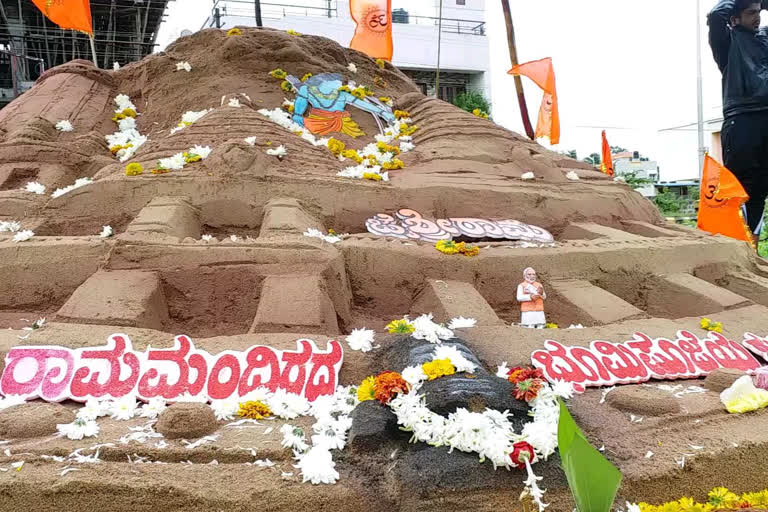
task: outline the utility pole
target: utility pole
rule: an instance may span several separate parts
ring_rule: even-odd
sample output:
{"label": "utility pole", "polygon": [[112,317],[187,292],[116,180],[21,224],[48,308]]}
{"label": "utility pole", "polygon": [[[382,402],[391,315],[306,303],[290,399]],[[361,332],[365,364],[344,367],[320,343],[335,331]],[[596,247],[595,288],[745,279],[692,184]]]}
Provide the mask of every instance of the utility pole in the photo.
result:
{"label": "utility pole", "polygon": [[443,0],[440,0],[438,18],[439,16],[438,25],[438,45],[437,64],[435,86],[435,97],[439,99],[440,95],[440,70],[441,48],[442,22],[443,4]]}
{"label": "utility pole", "polygon": [[[523,124],[526,134],[532,141],[536,138],[531,124],[525,98],[522,80],[519,75],[514,76],[516,90]],[[511,63],[513,67],[519,64],[517,56],[514,29],[510,8],[507,0],[501,0],[502,5],[505,17],[510,55]]]}
{"label": "utility pole", "polygon": [[256,26],[258,27],[262,27],[263,25],[261,7],[260,0],[255,0],[254,7],[255,5],[255,14]]}
{"label": "utility pole", "polygon": [[697,119],[698,135],[699,177],[701,180],[703,169],[705,156],[707,151],[704,140],[703,96],[702,77],[702,59],[701,36],[701,13],[700,0],[694,0],[696,4],[696,32],[697,54],[697,99],[698,121]]}

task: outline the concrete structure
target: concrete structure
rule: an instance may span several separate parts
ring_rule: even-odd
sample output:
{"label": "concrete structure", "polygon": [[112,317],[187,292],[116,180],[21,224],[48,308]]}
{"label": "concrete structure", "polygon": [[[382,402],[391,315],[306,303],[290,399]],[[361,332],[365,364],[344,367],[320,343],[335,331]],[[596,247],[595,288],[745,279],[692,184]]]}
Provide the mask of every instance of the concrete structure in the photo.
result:
{"label": "concrete structure", "polygon": [[617,176],[624,176],[628,174],[633,174],[637,178],[647,179],[655,182],[636,189],[640,193],[645,197],[652,198],[656,196],[656,190],[654,183],[658,181],[659,175],[659,167],[656,161],[652,161],[641,158],[637,152],[633,153],[630,152],[613,155],[614,171]]}
{"label": "concrete structure", "polygon": [[[452,102],[457,94],[469,90],[481,91],[487,98],[491,99],[489,46],[485,25],[485,0],[443,0],[440,66],[441,70],[439,98]],[[393,63],[411,77],[427,95],[435,95],[435,74],[438,58],[439,0],[420,0],[409,4],[394,2],[392,17],[394,45]],[[350,15],[349,0],[291,0],[284,3],[261,1],[263,26],[328,37],[347,47],[351,40],[355,25]],[[255,26],[254,0],[215,0],[211,15],[203,27]]]}

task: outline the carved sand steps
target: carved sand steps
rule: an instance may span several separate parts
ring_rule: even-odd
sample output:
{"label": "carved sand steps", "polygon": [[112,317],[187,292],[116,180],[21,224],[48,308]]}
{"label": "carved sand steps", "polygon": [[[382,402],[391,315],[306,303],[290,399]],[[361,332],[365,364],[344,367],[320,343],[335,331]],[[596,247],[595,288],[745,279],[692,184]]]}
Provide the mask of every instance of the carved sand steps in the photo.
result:
{"label": "carved sand steps", "polygon": [[742,271],[726,271],[720,268],[720,272],[713,272],[707,269],[698,269],[695,273],[696,277],[710,282],[748,299],[758,304],[768,306],[768,278]]}
{"label": "carved sand steps", "polygon": [[428,312],[433,313],[435,321],[441,323],[447,323],[453,318],[461,316],[473,318],[483,325],[503,325],[504,323],[498,316],[492,307],[472,285],[462,281],[428,279],[424,288],[419,294],[411,307],[411,314],[415,316]]}
{"label": "carved sand steps", "polygon": [[560,234],[559,239],[564,240],[593,240],[601,238],[605,238],[614,240],[637,241],[644,239],[645,235],[639,235],[594,223],[571,223]]}
{"label": "carved sand steps", "polygon": [[259,332],[319,332],[332,335],[340,333],[334,306],[320,277],[316,275],[282,275],[265,277],[258,309],[249,333]]}
{"label": "carved sand steps", "polygon": [[188,197],[175,197],[161,196],[153,199],[141,210],[137,216],[127,227],[127,233],[159,233],[181,239],[189,237],[196,239],[201,237],[199,211],[190,204]]}
{"label": "carved sand steps", "polygon": [[581,324],[589,326],[610,324],[646,316],[643,311],[605,290],[594,285],[586,280],[555,280],[548,283],[549,296],[547,302],[547,306],[550,311],[556,311],[562,325]]}
{"label": "carved sand steps", "polygon": [[308,212],[300,203],[296,198],[276,198],[269,201],[264,208],[264,213],[259,236],[267,238],[285,235],[300,235],[309,229],[317,229],[325,232],[322,222]]}

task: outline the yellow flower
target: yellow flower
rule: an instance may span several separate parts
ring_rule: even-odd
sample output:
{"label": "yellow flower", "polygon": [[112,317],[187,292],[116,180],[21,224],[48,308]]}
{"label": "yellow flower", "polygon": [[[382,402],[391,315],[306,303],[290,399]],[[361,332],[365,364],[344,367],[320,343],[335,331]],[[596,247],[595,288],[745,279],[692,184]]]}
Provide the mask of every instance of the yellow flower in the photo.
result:
{"label": "yellow flower", "polygon": [[394,320],[389,323],[386,327],[389,333],[394,334],[409,334],[415,331],[415,327],[407,320],[407,317],[402,319]]}
{"label": "yellow flower", "polygon": [[409,126],[405,123],[401,123],[400,128],[400,135],[410,136],[414,133],[419,129],[417,125]]}
{"label": "yellow flower", "polygon": [[380,174],[371,172],[364,172],[363,175],[363,179],[365,179],[375,181],[381,181],[383,178]]}
{"label": "yellow flower", "polygon": [[391,100],[391,98],[389,97],[381,96],[378,98],[380,102],[385,103],[385,104],[390,102]]}
{"label": "yellow flower", "polygon": [[387,88],[388,85],[386,81],[382,78],[378,76],[375,76],[373,82],[376,85],[382,88]]}
{"label": "yellow flower", "polygon": [[375,396],[375,379],[372,375],[363,380],[361,384],[357,390],[357,397],[360,402],[366,401],[373,400]]}
{"label": "yellow flower", "polygon": [[141,164],[133,162],[127,165],[125,171],[127,176],[137,176],[142,174],[144,170]]}
{"label": "yellow flower", "polygon": [[186,163],[192,163],[202,160],[201,156],[193,153],[185,153],[187,152],[183,153],[185,160]]}
{"label": "yellow flower", "polygon": [[137,113],[134,109],[130,108],[126,108],[120,113],[125,117],[130,117],[135,118],[137,117]]}
{"label": "yellow flower", "polygon": [[400,151],[399,147],[388,144],[384,142],[377,142],[377,148],[380,153],[385,153],[389,152],[395,155],[400,155]]}
{"label": "yellow flower", "polygon": [[379,58],[378,57],[375,62],[378,67],[382,69],[385,69],[386,65],[386,63],[383,59]]}
{"label": "yellow flower", "polygon": [[302,77],[301,81],[304,82],[313,76],[312,73],[307,73]]}
{"label": "yellow flower", "polygon": [[440,377],[454,374],[456,369],[449,359],[440,359],[422,364],[422,368],[424,372],[428,377],[429,381],[434,380]]}
{"label": "yellow flower", "polygon": [[228,30],[226,35],[229,37],[232,36],[241,36],[243,35],[242,30],[236,27],[235,27]]}
{"label": "yellow flower", "polygon": [[715,322],[710,319],[705,317],[701,319],[700,324],[701,328],[708,331],[722,333],[723,329],[721,322]]}
{"label": "yellow flower", "polygon": [[484,119],[488,119],[489,117],[489,115],[478,108],[475,108],[472,113],[476,116]]}
{"label": "yellow flower", "polygon": [[347,149],[342,152],[342,156],[353,160],[358,164],[362,163],[363,159],[357,152],[356,150],[352,149]]}
{"label": "yellow flower", "polygon": [[559,328],[557,324],[553,323],[546,323],[545,326],[546,329],[557,329]]}
{"label": "yellow flower", "polygon": [[269,75],[273,77],[274,78],[283,80],[288,77],[287,76],[287,72],[286,72],[280,68],[278,68],[269,72]]}
{"label": "yellow flower", "polygon": [[[406,111],[400,110],[394,110],[394,115],[396,119],[410,118],[410,113]],[[402,124],[401,127],[402,129]]]}
{"label": "yellow flower", "polygon": [[365,89],[361,87],[358,87],[351,91],[351,94],[355,97],[359,99],[365,99],[366,95],[367,95]]}
{"label": "yellow flower", "polygon": [[345,144],[341,141],[334,138],[330,138],[328,143],[328,147],[329,151],[337,157],[342,154],[346,148]]}
{"label": "yellow flower", "polygon": [[720,507],[726,506],[734,502],[738,501],[738,496],[730,491],[724,487],[717,487],[708,493],[709,504]]}
{"label": "yellow flower", "polygon": [[112,118],[113,121],[116,122],[125,119],[125,115],[121,113],[115,113]]}
{"label": "yellow flower", "polygon": [[461,253],[468,257],[473,257],[478,255],[480,251],[479,247],[475,246],[465,245],[463,249],[462,248]]}
{"label": "yellow flower", "polygon": [[284,80],[281,84],[280,86],[283,91],[288,92],[293,92],[293,88],[294,88],[292,84],[286,80]]}
{"label": "yellow flower", "polygon": [[451,240],[440,240],[435,244],[435,248],[439,251],[443,253],[448,255],[455,254],[459,252],[459,248],[457,244]]}
{"label": "yellow flower", "polygon": [[272,412],[267,405],[260,401],[249,401],[239,404],[238,416],[244,418],[257,420],[266,418],[272,416]]}
{"label": "yellow flower", "polygon": [[300,36],[301,34],[294,30],[292,29],[288,29],[290,30],[286,30],[286,33],[293,36]]}
{"label": "yellow flower", "polygon": [[172,172],[169,170],[171,169],[162,168],[151,169],[150,173],[156,175],[168,173]]}
{"label": "yellow flower", "polygon": [[346,85],[344,85],[338,88],[339,91],[342,91],[351,93],[351,89]]}

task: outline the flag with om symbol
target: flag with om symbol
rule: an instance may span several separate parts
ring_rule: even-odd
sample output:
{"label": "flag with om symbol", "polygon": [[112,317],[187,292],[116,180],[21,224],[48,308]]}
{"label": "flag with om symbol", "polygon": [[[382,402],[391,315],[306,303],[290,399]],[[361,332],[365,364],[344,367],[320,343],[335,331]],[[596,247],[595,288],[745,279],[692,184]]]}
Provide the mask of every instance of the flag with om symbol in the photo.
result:
{"label": "flag with om symbol", "polygon": [[554,70],[551,57],[514,66],[508,73],[514,75],[523,75],[534,81],[544,92],[535,134],[536,138],[545,137],[549,138],[550,144],[555,145],[559,143],[560,135],[560,122]]}
{"label": "flag with om symbol", "polygon": [[362,52],[375,59],[380,58],[391,62],[393,51],[391,16],[391,0],[350,0],[350,13],[356,24],[356,29],[349,47]]}
{"label": "flag with om symbol", "polygon": [[32,0],[33,2],[43,14],[62,29],[71,29],[93,35],[92,22],[89,0]]}
{"label": "flag with om symbol", "polygon": [[701,183],[700,200],[697,225],[699,229],[715,234],[719,234],[754,244],[749,228],[745,221],[741,206],[750,198],[738,180],[729,170],[707,155],[705,159]]}

